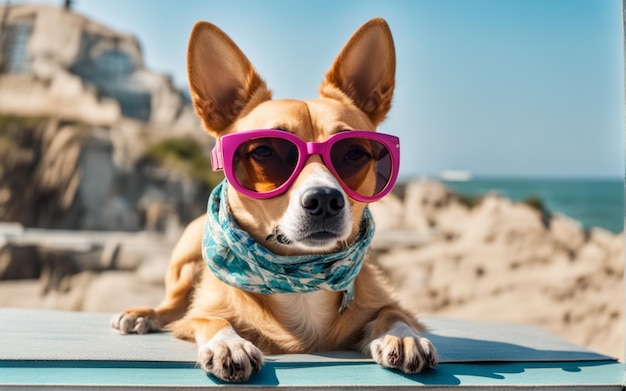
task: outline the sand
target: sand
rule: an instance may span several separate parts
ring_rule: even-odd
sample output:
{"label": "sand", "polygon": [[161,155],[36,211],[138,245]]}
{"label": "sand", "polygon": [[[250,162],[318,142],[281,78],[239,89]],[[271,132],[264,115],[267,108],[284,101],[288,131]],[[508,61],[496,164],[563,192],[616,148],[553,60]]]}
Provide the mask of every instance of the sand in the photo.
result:
{"label": "sand", "polygon": [[564,216],[546,216],[532,207],[495,196],[489,196],[472,208],[466,207],[438,182],[423,181],[408,185],[403,201],[389,198],[372,208],[379,230],[413,230],[422,243],[401,248],[383,247],[376,261],[389,277],[403,302],[422,314],[470,319],[531,324],[539,326],[566,339],[594,350],[624,360],[624,237],[596,228],[586,232],[579,223]]}

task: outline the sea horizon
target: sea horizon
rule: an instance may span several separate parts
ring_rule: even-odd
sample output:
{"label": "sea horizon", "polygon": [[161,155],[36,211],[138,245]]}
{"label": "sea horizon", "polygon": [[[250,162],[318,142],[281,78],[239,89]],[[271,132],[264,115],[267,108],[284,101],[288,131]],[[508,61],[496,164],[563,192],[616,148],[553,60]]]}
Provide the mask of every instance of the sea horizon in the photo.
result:
{"label": "sea horizon", "polygon": [[530,198],[538,198],[549,213],[556,214],[561,214],[580,222],[585,229],[598,228],[604,229],[616,234],[624,231],[624,178],[612,176],[541,176],[519,175],[502,176],[498,175],[472,175],[465,179],[462,175],[455,173],[455,177],[464,178],[460,180],[447,180],[438,175],[421,175],[409,178],[404,177],[398,181],[402,185],[418,179],[427,179],[438,180],[457,193],[471,197],[479,197],[488,194],[498,194],[515,202],[520,202]]}
{"label": "sea horizon", "polygon": [[[459,170],[452,170],[436,173],[432,173],[400,174],[397,181],[400,183],[407,183],[414,180],[423,179],[432,179],[445,181],[444,177],[446,172],[454,172],[465,173],[470,176],[468,180],[556,180],[614,180],[624,182],[626,177],[626,173],[623,175],[592,175],[570,174],[487,174],[473,173],[469,171]],[[457,180],[461,182],[465,180]]]}

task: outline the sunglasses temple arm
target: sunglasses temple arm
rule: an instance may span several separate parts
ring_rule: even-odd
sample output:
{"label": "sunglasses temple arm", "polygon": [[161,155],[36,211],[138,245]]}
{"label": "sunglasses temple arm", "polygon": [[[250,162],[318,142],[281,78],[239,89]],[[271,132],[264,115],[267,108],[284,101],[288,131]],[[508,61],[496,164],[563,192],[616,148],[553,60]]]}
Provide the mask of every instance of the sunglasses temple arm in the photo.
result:
{"label": "sunglasses temple arm", "polygon": [[218,171],[223,169],[223,157],[221,151],[221,144],[218,140],[213,148],[211,152],[211,163],[213,171]]}

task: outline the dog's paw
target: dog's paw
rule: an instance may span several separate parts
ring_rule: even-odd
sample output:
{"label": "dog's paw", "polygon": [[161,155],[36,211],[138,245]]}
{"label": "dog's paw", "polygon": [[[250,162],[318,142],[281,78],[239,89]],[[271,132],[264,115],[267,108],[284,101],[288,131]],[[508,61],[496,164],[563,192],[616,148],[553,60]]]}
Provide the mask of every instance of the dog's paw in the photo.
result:
{"label": "dog's paw", "polygon": [[403,324],[396,324],[389,330],[388,334],[372,341],[370,345],[371,354],[374,360],[379,364],[385,367],[401,370],[403,373],[410,374],[419,373],[426,369],[436,366],[439,360],[436,350],[430,340],[421,336],[416,332]]}
{"label": "dog's paw", "polygon": [[113,316],[110,322],[111,327],[118,330],[123,334],[135,333],[140,334],[145,334],[152,331],[160,331],[161,327],[158,321],[158,317],[155,311],[151,309],[136,309],[134,310],[128,310]]}
{"label": "dog's paw", "polygon": [[250,342],[242,338],[230,327],[219,332],[208,342],[199,347],[198,361],[203,370],[223,381],[230,382],[243,382],[248,380],[251,375],[259,371],[263,363],[263,355],[261,351]]}

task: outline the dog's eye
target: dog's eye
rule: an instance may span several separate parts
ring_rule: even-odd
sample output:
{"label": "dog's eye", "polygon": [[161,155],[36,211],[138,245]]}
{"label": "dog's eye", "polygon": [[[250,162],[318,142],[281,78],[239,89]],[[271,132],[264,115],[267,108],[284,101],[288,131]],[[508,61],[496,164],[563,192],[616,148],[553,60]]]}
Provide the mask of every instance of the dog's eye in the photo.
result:
{"label": "dog's eye", "polygon": [[251,152],[252,157],[255,159],[265,159],[270,157],[273,156],[274,150],[273,152],[272,148],[266,145],[261,145],[257,147]]}
{"label": "dog's eye", "polygon": [[345,156],[345,159],[352,162],[359,162],[366,161],[371,159],[371,155],[368,152],[361,148],[356,146],[352,146],[347,152]]}

